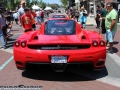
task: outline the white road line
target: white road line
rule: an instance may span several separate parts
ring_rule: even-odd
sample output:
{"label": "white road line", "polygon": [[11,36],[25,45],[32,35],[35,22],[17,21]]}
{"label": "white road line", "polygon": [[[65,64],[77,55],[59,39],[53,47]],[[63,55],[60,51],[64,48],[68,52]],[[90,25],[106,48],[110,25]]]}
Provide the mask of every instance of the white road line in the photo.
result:
{"label": "white road line", "polygon": [[0,71],[6,67],[4,66],[8,66],[6,65],[10,63],[9,62],[13,60],[13,55],[12,57],[8,59],[5,63],[0,66]]}

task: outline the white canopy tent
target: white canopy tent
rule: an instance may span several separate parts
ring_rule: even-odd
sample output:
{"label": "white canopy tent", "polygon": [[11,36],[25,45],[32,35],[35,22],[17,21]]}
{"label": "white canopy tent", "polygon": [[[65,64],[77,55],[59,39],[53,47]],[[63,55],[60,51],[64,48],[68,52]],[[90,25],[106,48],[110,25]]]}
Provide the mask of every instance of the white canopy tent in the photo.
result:
{"label": "white canopy tent", "polygon": [[52,8],[51,7],[47,7],[43,10],[52,10]]}
{"label": "white canopy tent", "polygon": [[37,9],[41,10],[43,9],[37,6],[38,5],[34,5],[33,4],[32,9],[37,10],[35,9],[39,10]]}

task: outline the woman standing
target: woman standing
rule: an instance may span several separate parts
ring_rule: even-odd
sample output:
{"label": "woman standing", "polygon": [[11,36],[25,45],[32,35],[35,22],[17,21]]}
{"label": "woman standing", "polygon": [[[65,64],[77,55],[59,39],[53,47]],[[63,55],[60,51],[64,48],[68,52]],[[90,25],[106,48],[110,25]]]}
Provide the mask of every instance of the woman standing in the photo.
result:
{"label": "woman standing", "polygon": [[80,23],[82,24],[82,28],[85,29],[87,20],[87,9],[86,11],[83,5],[80,9]]}

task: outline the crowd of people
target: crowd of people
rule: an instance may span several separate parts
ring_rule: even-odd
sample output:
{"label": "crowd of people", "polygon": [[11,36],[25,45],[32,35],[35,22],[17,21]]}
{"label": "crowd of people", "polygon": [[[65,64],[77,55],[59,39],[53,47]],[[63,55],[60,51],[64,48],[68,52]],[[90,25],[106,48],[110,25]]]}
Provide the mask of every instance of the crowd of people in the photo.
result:
{"label": "crowd of people", "polygon": [[[44,11],[42,10],[33,10],[31,6],[31,8],[27,8],[26,6],[26,2],[25,1],[21,1],[21,7],[17,10],[13,11],[15,12],[9,10],[7,7],[5,12],[1,10],[0,11],[0,37],[2,42],[2,46],[4,49],[8,47],[6,47],[7,43],[7,39],[14,34],[10,33],[10,32],[12,28],[13,22],[14,20],[16,24],[21,26],[23,28],[24,32],[35,30],[36,30],[36,24],[40,24],[40,26],[43,21],[44,23]],[[48,16],[49,13],[45,14]],[[8,33],[9,31],[9,35]]]}
{"label": "crowd of people", "polygon": [[[18,24],[23,27],[24,32],[31,31],[36,29],[36,23],[38,24],[42,24],[40,23],[44,22],[44,16],[45,12],[42,10],[35,10],[34,12],[32,8],[27,8],[25,4],[25,1],[22,1],[21,4],[21,6],[19,10],[14,12],[15,13],[11,16],[8,9],[6,7],[6,13],[5,11],[3,16],[2,11],[1,9],[0,12],[0,36],[2,43],[3,47],[6,48],[7,40],[8,36],[7,34],[7,30],[11,30],[13,21],[14,19],[17,25]],[[118,16],[117,12],[114,8],[114,3],[112,2],[110,2],[106,4],[106,9],[105,6],[102,2],[102,4],[97,6],[96,16],[95,18],[97,26],[95,27],[100,29],[102,34],[105,34],[106,44],[107,45],[109,44],[110,47],[108,51],[112,53],[113,51],[113,43],[115,34],[117,30],[117,24]],[[79,10],[75,9],[68,9],[67,12],[66,12],[68,16],[74,20],[79,21],[81,25],[81,28],[85,29],[86,27],[86,25],[88,13],[84,6],[85,5],[81,5]],[[46,12],[47,17],[49,16],[49,12]],[[36,21],[35,19],[36,17]]]}
{"label": "crowd of people", "polygon": [[87,20],[88,13],[84,6],[85,5],[81,5],[79,10],[75,9],[69,9],[65,12],[68,14],[69,18],[73,18],[72,19],[77,21],[78,23],[79,21],[82,26],[81,28],[85,29]]}
{"label": "crowd of people", "polygon": [[113,47],[114,37],[117,30],[118,15],[118,13],[116,9],[114,8],[115,4],[113,2],[109,2],[106,4],[106,9],[104,4],[102,4],[98,6],[97,7],[97,11],[95,12],[97,12],[95,20],[96,20],[97,27],[95,27],[100,29],[102,34],[105,34],[106,46],[110,45],[109,46],[109,49],[108,47],[107,52],[112,53],[113,53]]}
{"label": "crowd of people", "polygon": [[[100,32],[99,33],[105,34],[106,46],[109,46],[109,49],[107,49],[107,52],[112,53],[113,53],[113,47],[114,37],[117,30],[118,14],[117,10],[114,8],[114,4],[115,6],[114,2],[109,2],[106,4],[106,8],[104,4],[104,3],[99,4],[101,5],[97,5],[96,10],[97,8],[96,13],[96,18],[95,16],[96,24],[97,24],[96,28],[98,28]],[[79,11],[74,9],[68,9],[68,11],[66,13],[68,14],[69,18],[71,18],[77,21],[77,22],[79,21],[83,29],[85,29],[87,20],[88,13],[84,6],[85,5],[81,5]]]}

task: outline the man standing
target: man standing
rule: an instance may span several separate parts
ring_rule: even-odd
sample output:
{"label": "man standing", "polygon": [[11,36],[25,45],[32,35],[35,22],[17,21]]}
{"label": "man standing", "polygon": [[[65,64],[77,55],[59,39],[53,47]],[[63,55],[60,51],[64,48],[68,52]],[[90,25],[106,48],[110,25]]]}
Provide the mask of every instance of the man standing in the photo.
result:
{"label": "man standing", "polygon": [[107,10],[103,7],[105,6],[102,2],[101,6],[100,15],[100,20],[102,20],[101,23],[102,34],[105,34],[106,33],[105,24],[105,19],[107,12]]}
{"label": "man standing", "polygon": [[26,1],[21,1],[21,7],[18,11],[18,19],[21,27],[21,18],[24,13],[24,8],[26,7],[25,2]]}
{"label": "man standing", "polygon": [[97,6],[96,14],[96,18],[95,18],[97,26],[98,27],[95,27],[100,29],[100,19],[99,21],[100,17],[100,6]]}
{"label": "man standing", "polygon": [[18,24],[18,12],[16,11],[13,15],[14,21],[15,19],[16,24]]}
{"label": "man standing", "polygon": [[113,42],[116,30],[117,30],[117,19],[118,21],[117,16],[118,18],[117,12],[113,7],[113,2],[109,2],[106,4],[106,8],[108,12],[108,14],[106,16],[105,21],[106,35],[106,46],[109,42],[110,47],[108,51],[108,52],[112,54],[113,52],[112,48],[113,50]]}

